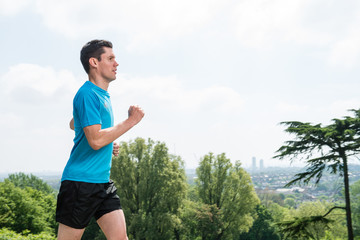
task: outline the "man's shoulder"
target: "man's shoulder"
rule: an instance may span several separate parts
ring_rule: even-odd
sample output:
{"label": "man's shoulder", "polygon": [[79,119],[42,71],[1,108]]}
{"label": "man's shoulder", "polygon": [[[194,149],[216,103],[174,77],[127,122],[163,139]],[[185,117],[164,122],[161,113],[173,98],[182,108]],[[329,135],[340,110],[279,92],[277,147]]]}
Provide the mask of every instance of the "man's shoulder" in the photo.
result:
{"label": "man's shoulder", "polygon": [[86,82],[79,88],[79,89],[76,94],[75,97],[75,98],[81,96],[82,96],[94,95],[94,92],[92,86]]}
{"label": "man's shoulder", "polygon": [[96,101],[95,102],[99,101],[98,97],[96,93],[93,89],[92,87],[85,83],[84,83],[79,89],[76,94],[73,100],[74,104],[78,102],[81,102],[90,100],[92,102]]}

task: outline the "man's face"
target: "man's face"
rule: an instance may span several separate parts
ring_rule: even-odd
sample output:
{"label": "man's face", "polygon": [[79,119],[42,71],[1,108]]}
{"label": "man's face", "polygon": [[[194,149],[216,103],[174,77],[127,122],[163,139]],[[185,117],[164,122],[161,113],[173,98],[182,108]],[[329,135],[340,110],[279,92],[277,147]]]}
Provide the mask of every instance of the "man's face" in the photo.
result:
{"label": "man's face", "polygon": [[113,52],[112,48],[104,47],[105,52],[102,54],[101,55],[101,61],[98,62],[98,70],[101,76],[106,80],[110,82],[116,79],[116,74],[117,66],[120,65],[116,62],[114,53]]}

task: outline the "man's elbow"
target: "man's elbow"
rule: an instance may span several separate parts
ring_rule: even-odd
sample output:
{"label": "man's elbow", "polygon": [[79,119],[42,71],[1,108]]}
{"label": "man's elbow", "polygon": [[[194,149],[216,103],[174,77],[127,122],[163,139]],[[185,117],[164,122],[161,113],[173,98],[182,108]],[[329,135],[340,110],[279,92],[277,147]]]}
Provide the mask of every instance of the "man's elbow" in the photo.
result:
{"label": "man's elbow", "polygon": [[74,119],[72,118],[69,124],[70,129],[74,130],[75,129],[74,124]]}
{"label": "man's elbow", "polygon": [[96,151],[102,148],[102,145],[97,141],[90,141],[89,144],[92,149]]}

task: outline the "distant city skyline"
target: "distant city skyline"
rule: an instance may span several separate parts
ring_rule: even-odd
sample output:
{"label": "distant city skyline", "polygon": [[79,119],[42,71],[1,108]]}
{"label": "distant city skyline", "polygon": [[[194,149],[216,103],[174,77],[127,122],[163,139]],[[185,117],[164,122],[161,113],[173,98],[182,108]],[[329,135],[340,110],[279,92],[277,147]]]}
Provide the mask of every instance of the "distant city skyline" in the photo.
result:
{"label": "distant city skyline", "polygon": [[252,157],[252,164],[251,169],[254,170],[261,170],[265,168],[264,161],[265,160],[261,159],[259,160],[259,164],[258,166],[256,157]]}

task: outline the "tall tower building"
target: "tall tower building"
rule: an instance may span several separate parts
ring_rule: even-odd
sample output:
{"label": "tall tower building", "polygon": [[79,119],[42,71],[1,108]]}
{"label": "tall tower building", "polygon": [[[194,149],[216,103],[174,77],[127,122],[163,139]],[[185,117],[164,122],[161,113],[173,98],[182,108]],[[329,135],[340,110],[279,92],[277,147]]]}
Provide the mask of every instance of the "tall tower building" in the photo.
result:
{"label": "tall tower building", "polygon": [[257,166],[256,168],[256,157],[253,157],[252,160],[252,170],[256,170]]}
{"label": "tall tower building", "polygon": [[260,166],[259,167],[261,170],[264,169],[264,160],[262,159],[260,159]]}

